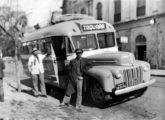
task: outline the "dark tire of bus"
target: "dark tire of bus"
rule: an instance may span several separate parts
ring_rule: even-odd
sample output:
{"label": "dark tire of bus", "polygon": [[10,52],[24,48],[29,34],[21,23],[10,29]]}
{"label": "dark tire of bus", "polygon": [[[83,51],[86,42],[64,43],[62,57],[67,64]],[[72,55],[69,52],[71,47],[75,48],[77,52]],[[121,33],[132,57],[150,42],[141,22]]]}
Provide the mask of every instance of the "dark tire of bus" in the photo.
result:
{"label": "dark tire of bus", "polygon": [[92,101],[94,104],[95,105],[98,107],[103,108],[110,104],[112,102],[110,101],[106,101],[105,98],[106,93],[103,89],[101,85],[95,80],[91,83],[90,88],[90,96],[92,100]]}

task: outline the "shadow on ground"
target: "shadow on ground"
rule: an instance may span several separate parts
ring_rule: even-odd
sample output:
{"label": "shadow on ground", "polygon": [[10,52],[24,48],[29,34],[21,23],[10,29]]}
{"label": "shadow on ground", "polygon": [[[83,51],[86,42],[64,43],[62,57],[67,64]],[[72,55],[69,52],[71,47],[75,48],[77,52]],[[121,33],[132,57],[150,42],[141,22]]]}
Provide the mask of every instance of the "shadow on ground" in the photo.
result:
{"label": "shadow on ground", "polygon": [[[129,99],[124,100],[116,102],[112,101],[114,102],[113,104],[109,104],[109,103],[104,105],[103,103],[103,105],[99,105],[95,104],[94,103],[91,99],[90,95],[86,93],[87,94],[83,93],[83,105],[89,107],[97,107],[101,109],[103,109],[114,106],[118,104],[120,104],[129,100]],[[46,84],[46,88],[47,94],[57,99],[61,102],[63,99],[65,92],[65,90],[49,84]],[[27,89],[23,89],[22,92],[23,92],[30,95],[34,96],[33,88],[33,84],[31,79],[29,78],[27,79],[25,79],[21,80],[21,84],[22,84],[32,89],[25,90]],[[74,107],[75,105],[76,97],[76,93],[72,95],[71,103]]]}
{"label": "shadow on ground", "polygon": [[[64,89],[61,89],[57,87],[52,85],[46,84],[46,88],[47,94],[61,101],[62,101],[65,91]],[[32,78],[26,78],[28,79],[23,79],[21,80],[21,84],[22,84],[28,87],[28,88],[32,88],[30,90],[28,89],[29,90],[24,89],[21,91],[30,95],[33,95],[34,97],[33,87],[33,83],[31,79]],[[39,89],[40,91],[40,86]]]}

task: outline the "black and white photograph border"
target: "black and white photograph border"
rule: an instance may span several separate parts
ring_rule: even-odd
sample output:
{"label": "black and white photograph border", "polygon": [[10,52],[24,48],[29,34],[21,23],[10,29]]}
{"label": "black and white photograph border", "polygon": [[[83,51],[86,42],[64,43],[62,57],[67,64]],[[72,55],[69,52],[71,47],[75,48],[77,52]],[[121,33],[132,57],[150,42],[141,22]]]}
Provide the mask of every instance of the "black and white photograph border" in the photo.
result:
{"label": "black and white photograph border", "polygon": [[[0,120],[124,120],[165,120],[165,115],[165,51],[165,0],[45,0],[0,0]],[[78,59],[76,50],[80,50],[85,63]],[[82,103],[77,108],[77,99],[82,99]],[[69,99],[69,104],[64,103],[64,96]],[[73,70],[73,66],[78,66],[75,71]],[[80,80],[83,80],[83,85],[80,85]],[[70,61],[76,60],[71,65]]]}

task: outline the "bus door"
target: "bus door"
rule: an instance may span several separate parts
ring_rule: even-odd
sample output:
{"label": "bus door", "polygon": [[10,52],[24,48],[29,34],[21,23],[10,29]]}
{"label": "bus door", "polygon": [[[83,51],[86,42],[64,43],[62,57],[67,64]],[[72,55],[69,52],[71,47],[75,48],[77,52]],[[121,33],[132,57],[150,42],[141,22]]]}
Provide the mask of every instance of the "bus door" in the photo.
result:
{"label": "bus door", "polygon": [[57,72],[58,70],[59,83],[59,87],[62,88],[66,88],[66,87],[68,83],[68,73],[66,63],[65,65],[66,59],[66,46],[65,37],[63,36],[55,36],[51,37],[53,49],[54,49],[54,53],[56,57],[56,60],[54,60],[58,63],[55,65],[58,65],[54,68],[58,69]]}
{"label": "bus door", "polygon": [[47,84],[56,85],[54,86],[59,86],[59,82],[58,69],[56,57],[52,44],[50,40],[47,40],[48,38],[47,39],[39,41],[38,44],[37,48],[38,47],[41,51],[43,55],[44,54],[48,52],[49,50],[50,55],[48,55],[48,56],[44,58],[43,63],[45,72],[44,77],[45,75],[45,81]]}

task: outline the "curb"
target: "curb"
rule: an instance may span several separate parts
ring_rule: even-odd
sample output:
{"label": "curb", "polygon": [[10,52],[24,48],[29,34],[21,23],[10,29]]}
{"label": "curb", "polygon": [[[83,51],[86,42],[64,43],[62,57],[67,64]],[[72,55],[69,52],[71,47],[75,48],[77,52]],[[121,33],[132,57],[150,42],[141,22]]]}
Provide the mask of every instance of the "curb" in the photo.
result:
{"label": "curb", "polygon": [[163,75],[151,74],[151,76],[161,77],[165,77],[165,75]]}

